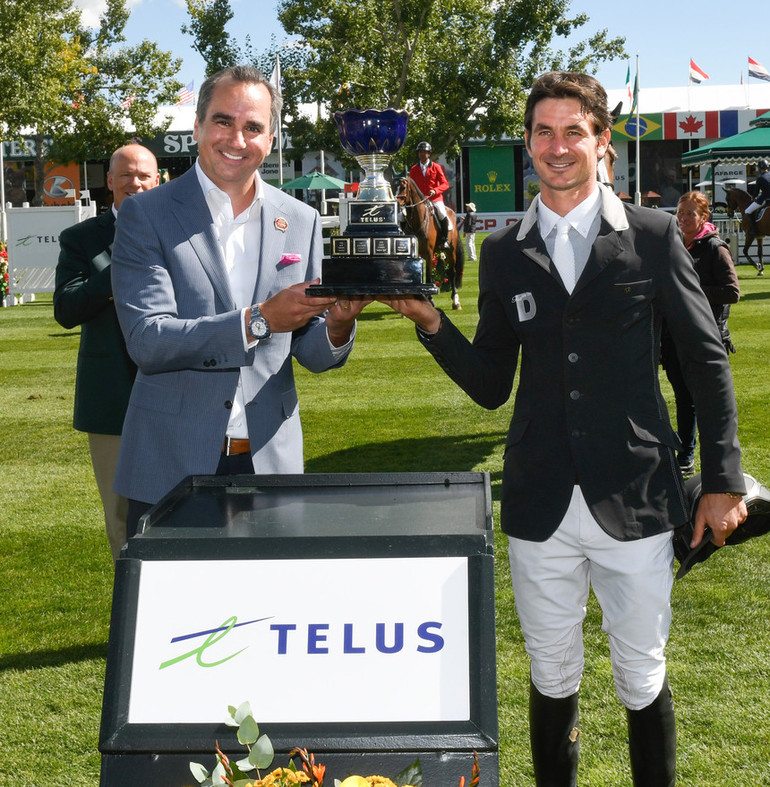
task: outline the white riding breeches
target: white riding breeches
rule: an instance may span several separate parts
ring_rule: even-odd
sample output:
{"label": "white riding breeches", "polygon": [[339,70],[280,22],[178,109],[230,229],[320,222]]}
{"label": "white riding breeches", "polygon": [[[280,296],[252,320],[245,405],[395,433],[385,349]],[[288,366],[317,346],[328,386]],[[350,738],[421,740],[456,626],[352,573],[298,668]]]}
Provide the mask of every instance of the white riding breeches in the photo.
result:
{"label": "white riding breeches", "polygon": [[447,217],[446,207],[442,198],[438,198],[440,199],[431,200],[433,206],[436,211],[437,215],[442,219],[448,218]]}
{"label": "white riding breeches", "polygon": [[584,668],[584,652],[582,628],[590,586],[594,591],[603,613],[602,630],[608,634],[615,687],[621,702],[632,711],[645,708],[658,696],[666,676],[665,651],[671,620],[670,596],[673,582],[673,548],[671,532],[631,541],[619,541],[608,535],[594,519],[579,488],[575,486],[570,505],[557,531],[546,542],[534,542],[509,537],[509,555],[516,606],[531,663],[532,681],[541,694],[557,698],[569,696],[578,691]]}

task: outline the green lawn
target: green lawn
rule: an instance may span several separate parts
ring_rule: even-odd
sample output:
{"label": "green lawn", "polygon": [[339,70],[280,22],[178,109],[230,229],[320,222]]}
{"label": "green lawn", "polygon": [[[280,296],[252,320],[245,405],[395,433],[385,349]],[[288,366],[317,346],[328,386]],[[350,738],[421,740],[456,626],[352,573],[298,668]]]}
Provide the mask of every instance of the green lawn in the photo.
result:
{"label": "green lawn", "polygon": [[[78,331],[64,331],[53,321],[50,294],[32,304],[0,310],[0,404],[4,418],[0,451],[3,471],[0,494],[0,787],[96,786],[99,773],[98,735],[113,571],[84,435],[71,430],[71,416]],[[503,443],[513,403],[491,413],[476,406],[449,380],[415,340],[412,324],[375,304],[361,317],[356,348],[345,369],[319,376],[298,372],[308,472],[489,470],[497,518]],[[710,787],[770,785],[770,635],[768,631],[770,538],[720,552],[674,585],[674,624],[668,653],[679,726],[679,785]],[[743,265],[738,269],[744,298],[733,310],[731,328],[738,353],[731,358],[738,396],[745,469],[766,482],[770,481],[768,366],[770,351],[770,278],[758,278],[754,270]],[[587,665],[582,691],[581,785],[616,787],[629,785],[624,712],[614,694],[606,638],[601,632],[601,613],[592,597],[585,629]],[[497,533],[498,681],[502,786],[531,785],[527,724],[528,668],[510,591],[505,539]],[[451,316],[469,337],[476,326],[477,265],[469,263],[462,295],[464,310]],[[449,295],[440,295],[437,302],[449,311]]]}

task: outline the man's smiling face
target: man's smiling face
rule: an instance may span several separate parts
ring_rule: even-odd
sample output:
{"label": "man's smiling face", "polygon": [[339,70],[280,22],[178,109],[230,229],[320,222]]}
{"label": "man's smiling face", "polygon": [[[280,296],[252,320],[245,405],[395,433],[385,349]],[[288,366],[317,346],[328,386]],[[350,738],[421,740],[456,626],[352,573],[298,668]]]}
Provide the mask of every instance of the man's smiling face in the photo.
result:
{"label": "man's smiling face", "polygon": [[215,86],[203,120],[195,119],[194,136],[198,143],[199,162],[205,174],[220,188],[227,193],[244,191],[250,188],[256,171],[272,148],[273,136],[270,132],[271,96],[264,84],[243,83],[226,78]]}
{"label": "man's smiling face", "polygon": [[[606,152],[610,137],[609,129],[598,135],[593,126],[593,120],[585,115],[578,100],[571,98],[547,98],[538,102],[533,113],[532,130],[525,134],[527,149],[532,158],[533,165],[541,181],[541,196],[549,208],[556,209],[554,205],[566,205],[570,210],[591,194],[596,184],[596,170],[598,161]],[[568,213],[557,210],[562,216]]]}

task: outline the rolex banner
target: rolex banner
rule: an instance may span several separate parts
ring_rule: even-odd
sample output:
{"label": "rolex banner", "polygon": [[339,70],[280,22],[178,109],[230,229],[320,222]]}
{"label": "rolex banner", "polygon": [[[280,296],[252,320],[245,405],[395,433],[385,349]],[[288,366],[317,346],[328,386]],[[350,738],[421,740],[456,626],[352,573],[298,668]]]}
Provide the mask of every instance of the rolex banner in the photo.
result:
{"label": "rolex banner", "polygon": [[475,203],[478,213],[515,211],[515,195],[514,148],[508,144],[492,147],[469,147],[470,185],[470,200]]}

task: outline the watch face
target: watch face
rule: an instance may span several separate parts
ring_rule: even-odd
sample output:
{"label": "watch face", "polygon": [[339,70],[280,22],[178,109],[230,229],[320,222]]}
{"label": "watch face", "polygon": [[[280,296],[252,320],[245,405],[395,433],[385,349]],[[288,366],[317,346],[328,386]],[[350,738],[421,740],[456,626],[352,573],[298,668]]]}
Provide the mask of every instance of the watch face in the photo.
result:
{"label": "watch face", "polygon": [[268,325],[265,319],[260,314],[251,317],[249,324],[250,333],[257,339],[265,339],[270,333]]}

